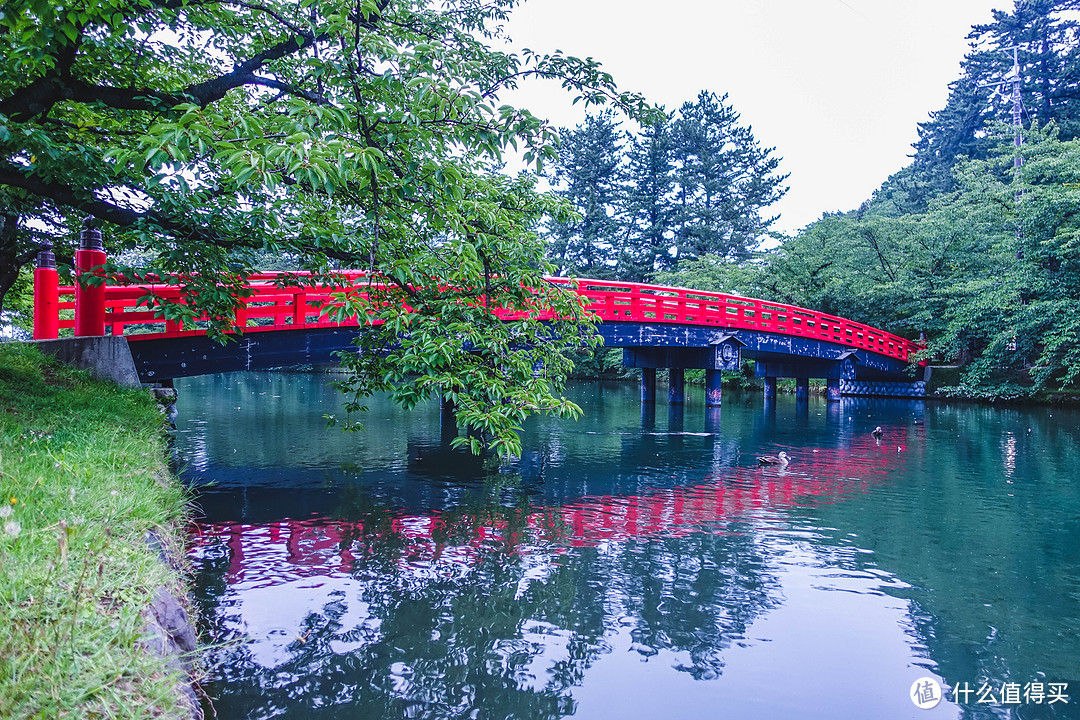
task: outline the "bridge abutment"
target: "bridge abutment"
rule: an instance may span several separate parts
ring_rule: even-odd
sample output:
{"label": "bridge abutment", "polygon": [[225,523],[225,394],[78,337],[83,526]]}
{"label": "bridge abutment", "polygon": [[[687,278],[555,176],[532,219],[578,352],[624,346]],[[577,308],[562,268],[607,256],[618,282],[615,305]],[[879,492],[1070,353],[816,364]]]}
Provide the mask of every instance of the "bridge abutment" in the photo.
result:
{"label": "bridge abutment", "polygon": [[926,397],[926,383],[922,381],[905,382],[901,381],[873,380],[839,380],[839,389],[842,395],[851,396],[876,397]]}
{"label": "bridge abutment", "polygon": [[42,352],[55,357],[62,363],[88,372],[96,378],[113,382],[123,387],[138,387],[142,386],[126,337],[100,336],[37,340],[31,342]]}

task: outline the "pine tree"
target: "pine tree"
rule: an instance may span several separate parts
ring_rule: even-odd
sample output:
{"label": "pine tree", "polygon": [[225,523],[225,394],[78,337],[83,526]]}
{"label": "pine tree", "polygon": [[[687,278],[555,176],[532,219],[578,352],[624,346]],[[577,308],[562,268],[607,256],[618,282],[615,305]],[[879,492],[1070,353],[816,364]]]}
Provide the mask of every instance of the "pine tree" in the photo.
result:
{"label": "pine tree", "polygon": [[684,103],[673,125],[673,159],[675,164],[676,196],[675,238],[676,258],[699,258],[711,253],[734,259],[745,258],[760,241],[776,217],[763,217],[762,212],[786,192],[784,181],[787,175],[775,175],[780,159],[773,156],[773,148],[761,149],[750,128],[739,125],[739,115],[727,101],[727,95],[718,98],[713,92],[702,91],[695,102]]}
{"label": "pine tree", "polygon": [[[974,26],[968,37],[973,47],[962,63],[963,75],[950,86],[950,96],[944,109],[931,114],[931,120],[919,125],[919,135],[909,184],[920,190],[904,194],[901,212],[925,212],[931,199],[957,188],[951,171],[961,157],[985,159],[994,146],[987,128],[994,122],[1012,123],[1012,88],[1013,46],[1019,60],[1023,124],[1043,126],[1054,120],[1065,140],[1080,135],[1080,26],[1072,13],[1080,9],[1080,0],[1017,0],[1012,12],[994,11],[994,22]],[[897,186],[883,188],[883,196],[892,198]]]}
{"label": "pine tree", "polygon": [[576,211],[579,217],[568,221],[548,221],[549,256],[561,272],[572,271],[591,277],[612,277],[622,238],[620,210],[624,188],[622,164],[625,135],[617,126],[611,112],[587,117],[584,123],[571,130],[564,128],[560,130],[561,141],[557,160],[552,163],[551,180],[557,195],[565,199]]}
{"label": "pine tree", "polygon": [[653,272],[666,270],[674,265],[674,224],[676,209],[673,193],[675,186],[673,159],[673,141],[670,121],[643,127],[640,134],[633,139],[627,154],[625,212],[627,223],[627,237],[620,260],[620,277],[627,280],[642,281],[648,279]]}
{"label": "pine tree", "polygon": [[750,128],[739,125],[739,115],[725,100],[706,90],[693,102],[685,103],[675,118],[644,126],[635,137],[619,130],[611,114],[590,117],[575,129],[562,131],[563,140],[551,177],[557,191],[578,213],[579,219],[566,222],[548,221],[549,256],[563,271],[572,270],[585,275],[643,281],[658,272],[670,271],[682,260],[713,256],[729,259],[743,259],[760,243],[777,217],[764,215],[765,209],[784,194],[786,175],[776,174],[780,159],[773,156],[773,148],[761,148]]}

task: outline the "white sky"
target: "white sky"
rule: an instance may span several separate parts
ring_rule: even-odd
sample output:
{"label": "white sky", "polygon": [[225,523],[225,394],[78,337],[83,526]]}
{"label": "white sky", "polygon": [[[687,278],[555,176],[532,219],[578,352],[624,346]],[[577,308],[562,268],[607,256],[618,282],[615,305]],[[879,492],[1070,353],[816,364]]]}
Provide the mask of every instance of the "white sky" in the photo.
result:
{"label": "white sky", "polygon": [[[780,171],[790,173],[788,194],[774,208],[782,215],[773,229],[793,232],[828,212],[856,209],[889,175],[908,164],[917,124],[945,105],[949,83],[958,78],[971,24],[990,22],[992,8],[1012,10],[1011,0],[656,0],[530,0],[515,10],[507,29],[514,46],[597,58],[623,89],[636,91],[672,110],[704,89],[725,94],[761,144],[783,158]],[[570,127],[581,121],[580,106],[573,108],[554,84],[529,87],[507,99],[559,124]]]}

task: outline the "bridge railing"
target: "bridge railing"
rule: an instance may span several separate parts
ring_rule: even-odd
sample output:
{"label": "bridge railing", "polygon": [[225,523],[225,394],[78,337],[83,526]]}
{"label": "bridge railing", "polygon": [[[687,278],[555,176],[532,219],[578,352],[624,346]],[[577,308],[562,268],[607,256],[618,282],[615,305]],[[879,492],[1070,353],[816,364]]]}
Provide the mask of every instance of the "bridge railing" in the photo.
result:
{"label": "bridge railing", "polygon": [[664,286],[585,279],[548,278],[552,282],[571,287],[588,302],[586,308],[607,322],[667,323],[750,330],[816,339],[868,350],[906,361],[922,348],[917,343],[867,325],[800,307],[735,295]]}
{"label": "bridge railing", "polygon": [[[548,282],[574,291],[584,299],[586,309],[605,322],[621,322],[688,325],[763,332],[822,340],[874,352],[905,361],[922,348],[912,341],[863,324],[800,307],[729,294],[663,286],[588,279],[548,278]],[[263,273],[248,277],[249,296],[244,298],[234,320],[237,331],[250,332],[357,325],[357,321],[336,322],[328,320],[324,310],[336,304],[333,295],[350,286],[358,293],[372,286],[363,272],[338,272],[341,285],[305,285],[303,273]],[[179,320],[165,320],[159,310],[137,304],[150,293],[166,303],[184,303],[181,287],[167,284],[142,283],[130,285],[106,285],[103,307],[95,334],[130,335],[132,340],[205,334],[205,317],[186,329]],[[41,305],[54,314],[57,332],[76,328],[75,286],[57,287],[57,303]],[[508,320],[515,314],[504,312]]]}
{"label": "bridge railing", "polygon": [[[235,328],[243,332],[306,328],[353,326],[358,324],[357,320],[340,322],[327,320],[323,309],[339,304],[332,295],[350,286],[358,287],[365,276],[361,271],[337,272],[341,285],[279,285],[283,277],[302,279],[307,273],[262,273],[249,276],[247,288],[251,294],[243,299],[232,320]],[[186,302],[180,286],[161,283],[142,283],[106,285],[101,334],[128,335],[130,339],[137,340],[205,334],[209,318],[204,315],[196,318],[196,326],[185,329],[182,321],[165,319],[160,310],[138,303],[149,295],[157,302],[182,305]],[[76,286],[60,286],[59,291],[57,330],[75,330]]]}

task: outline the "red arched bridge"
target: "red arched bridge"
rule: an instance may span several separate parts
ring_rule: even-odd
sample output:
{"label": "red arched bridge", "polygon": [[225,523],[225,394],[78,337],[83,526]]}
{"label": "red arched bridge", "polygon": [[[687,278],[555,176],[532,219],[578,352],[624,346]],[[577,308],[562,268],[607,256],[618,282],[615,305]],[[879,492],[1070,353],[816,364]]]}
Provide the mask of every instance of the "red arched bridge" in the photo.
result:
{"label": "red arched bridge", "polygon": [[[845,395],[923,396],[925,384],[911,376],[911,360],[921,347],[910,340],[850,320],[794,306],[734,295],[664,286],[585,279],[548,278],[548,282],[564,286],[582,296],[586,309],[599,317],[598,331],[608,347],[624,347],[624,365],[642,369],[642,400],[654,401],[656,368],[669,369],[669,402],[683,403],[683,371],[692,367],[706,370],[706,403],[720,405],[720,371],[739,369],[742,359],[754,359],[756,375],[765,379],[765,396],[775,395],[777,377],[796,378],[796,398],[807,396],[809,378],[826,379],[831,401]],[[179,321],[164,320],[159,312],[138,303],[150,293],[164,301],[182,302],[181,287],[162,284],[109,284],[60,287],[50,253],[43,251],[35,277],[34,339],[110,335],[126,337],[141,382],[159,382],[177,377],[331,361],[335,353],[349,348],[363,326],[357,322],[332,322],[323,310],[335,303],[332,294],[342,288],[305,286],[302,274],[256,274],[248,279],[250,295],[243,299],[235,319],[238,341],[222,344],[206,336],[205,329],[185,329]],[[75,265],[88,271],[106,262],[101,249],[80,249]],[[342,272],[339,276],[357,285],[370,282],[361,272]]]}

